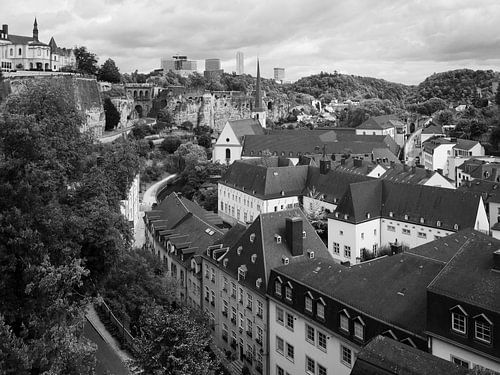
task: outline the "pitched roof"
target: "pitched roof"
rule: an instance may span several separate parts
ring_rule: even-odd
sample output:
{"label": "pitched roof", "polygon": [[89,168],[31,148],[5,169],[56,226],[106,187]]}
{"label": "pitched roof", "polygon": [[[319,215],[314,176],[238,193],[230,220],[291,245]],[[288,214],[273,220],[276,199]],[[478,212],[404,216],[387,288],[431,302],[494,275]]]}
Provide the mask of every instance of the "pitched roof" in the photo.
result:
{"label": "pitched roof", "polygon": [[481,194],[482,198],[485,203],[500,203],[500,183],[491,181],[481,180],[476,180],[472,181],[468,181],[462,184],[457,190],[473,192]]}
{"label": "pitched roof", "polygon": [[422,147],[424,151],[429,153],[433,153],[433,150],[442,145],[447,144],[451,145],[455,143],[448,139],[441,137],[433,137],[423,142]]}
{"label": "pitched roof", "polygon": [[264,131],[258,120],[252,119],[243,119],[239,120],[232,120],[228,121],[229,125],[232,129],[238,139],[240,139],[244,136],[249,135],[260,135],[264,134]]}
{"label": "pitched roof", "polygon": [[[224,247],[229,247],[228,252],[218,261],[222,265],[227,258],[225,270],[237,278],[239,266],[246,265],[247,271],[243,284],[258,291],[262,294],[266,293],[267,283],[271,269],[283,264],[283,257],[288,257],[290,264],[305,263],[310,260],[307,255],[307,249],[314,251],[316,257],[330,258],[330,254],[322,241],[303,213],[300,209],[293,209],[284,211],[267,213],[259,215],[249,227],[243,232],[229,234],[220,241]],[[301,239],[303,243],[303,256],[292,256],[290,245],[286,243],[285,224],[286,218],[298,218],[302,220],[305,237]],[[256,281],[261,278],[261,287],[256,289]],[[274,235],[279,235],[283,238],[278,244]],[[255,261],[252,261],[252,255],[255,255]],[[240,255],[237,251],[241,247]]]}
{"label": "pitched roof", "polygon": [[259,165],[252,162],[248,163],[245,161],[235,161],[228,169],[219,182],[223,184],[242,191],[245,191],[254,196],[267,199],[283,196],[299,195],[303,190],[306,184],[308,170],[307,166],[268,167],[264,165]]}
{"label": "pitched roof", "polygon": [[29,45],[35,45],[46,46],[48,45],[38,41],[37,41],[31,36],[23,36],[19,35],[9,34],[8,36],[8,40],[12,42],[14,44]]}
{"label": "pitched roof", "polygon": [[473,372],[450,361],[445,360],[387,337],[379,335],[373,339],[357,354],[357,358],[350,375],[426,375],[430,374],[437,375],[459,375],[472,374]]}
{"label": "pitched roof", "polygon": [[473,140],[461,139],[460,138],[456,140],[456,144],[454,147],[454,148],[464,150],[469,150],[481,143]]}
{"label": "pitched roof", "polygon": [[476,234],[463,243],[456,254],[451,258],[444,268],[428,287],[429,291],[447,296],[459,301],[480,307],[500,314],[500,272],[494,272],[493,269],[494,264],[493,253],[500,248],[500,241],[484,234],[477,232]]}
{"label": "pitched roof", "polygon": [[392,128],[396,125],[394,122],[399,122],[396,116],[392,115],[384,115],[378,116],[371,117],[358,126],[357,129],[380,130]]}
{"label": "pitched roof", "polygon": [[422,130],[422,134],[444,134],[443,130],[441,126],[433,123],[430,124],[423,129]]}
{"label": "pitched roof", "polygon": [[402,166],[404,165],[395,165],[387,170],[380,178],[395,182],[407,183],[412,184],[423,184],[431,177],[437,172],[425,169],[425,168]]}
{"label": "pitched roof", "polygon": [[343,266],[331,260],[319,259],[301,264],[292,264],[288,266],[278,267],[275,271],[323,294],[328,297],[381,321],[389,323],[423,337],[426,326],[427,287],[443,267],[444,263],[410,254],[402,253],[393,256],[377,258],[371,261],[348,267]]}
{"label": "pitched roof", "polygon": [[[457,231],[455,225],[458,225],[458,229],[473,228],[475,224],[476,216],[481,198],[480,194],[431,186],[405,184],[392,182],[385,180],[376,180],[351,184],[348,191],[337,207],[335,214],[330,217],[355,223],[367,220],[366,214],[370,212],[371,218],[380,216],[397,220],[403,220],[411,223],[434,226],[440,221],[440,226],[445,230]],[[370,200],[365,198],[370,195]]]}

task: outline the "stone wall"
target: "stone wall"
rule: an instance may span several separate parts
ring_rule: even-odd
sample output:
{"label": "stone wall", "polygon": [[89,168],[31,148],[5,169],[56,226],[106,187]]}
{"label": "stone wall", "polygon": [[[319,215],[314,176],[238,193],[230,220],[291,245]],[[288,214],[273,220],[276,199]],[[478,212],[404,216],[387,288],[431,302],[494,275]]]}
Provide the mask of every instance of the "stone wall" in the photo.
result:
{"label": "stone wall", "polygon": [[[195,126],[208,126],[217,132],[221,131],[225,123],[229,120],[245,119],[250,117],[254,104],[254,98],[241,92],[225,92],[202,93],[188,92],[177,95],[170,95],[164,92],[157,98],[153,102],[152,114],[155,115],[160,111],[165,108],[174,116],[175,123],[179,125],[186,121],[190,121]],[[293,105],[288,101],[286,97],[273,97],[267,96],[263,98],[267,111],[267,115],[270,120],[277,121],[281,119],[286,118]]]}
{"label": "stone wall", "polygon": [[135,110],[135,101],[131,98],[110,98],[112,103],[120,114],[120,121],[118,125],[117,124],[117,129],[125,128],[132,125],[133,120],[136,120],[138,116]]}

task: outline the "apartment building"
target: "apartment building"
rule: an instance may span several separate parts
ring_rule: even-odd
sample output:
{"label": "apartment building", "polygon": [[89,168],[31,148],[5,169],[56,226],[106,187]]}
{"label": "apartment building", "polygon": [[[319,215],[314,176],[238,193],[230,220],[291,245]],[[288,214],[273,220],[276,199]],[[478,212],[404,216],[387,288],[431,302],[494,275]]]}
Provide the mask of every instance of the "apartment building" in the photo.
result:
{"label": "apartment building", "polygon": [[274,267],[308,263],[316,258],[329,258],[328,251],[300,209],[260,214],[248,228],[238,224],[230,230],[218,244],[209,247],[202,257],[203,282],[203,308],[212,321],[216,346],[223,350],[236,368],[247,367],[252,374],[269,374],[269,327],[268,304],[266,293],[270,272]]}
{"label": "apartment building", "polygon": [[378,254],[382,250],[394,247],[394,251],[400,251],[404,248],[412,248],[466,228],[470,228],[489,233],[489,223],[481,194],[428,186],[396,183],[385,180],[372,180],[351,184],[339,203],[334,213],[328,216],[328,248],[333,257],[342,262],[358,263]]}

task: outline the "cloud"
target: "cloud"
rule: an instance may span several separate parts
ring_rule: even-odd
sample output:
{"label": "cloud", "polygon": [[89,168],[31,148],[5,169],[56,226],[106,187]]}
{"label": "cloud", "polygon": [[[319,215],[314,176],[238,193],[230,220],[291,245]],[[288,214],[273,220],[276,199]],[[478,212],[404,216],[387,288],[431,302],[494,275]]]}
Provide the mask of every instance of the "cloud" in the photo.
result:
{"label": "cloud", "polygon": [[319,0],[194,0],[187,2],[168,0],[28,0],[21,2],[14,0],[2,0],[2,21],[9,24],[11,33],[26,35],[31,33],[33,18],[37,15],[41,39],[48,41],[52,35],[60,46],[84,45],[104,62],[109,57],[115,60],[122,72],[149,71],[159,67],[161,58],[180,53],[197,60],[220,57],[224,70],[235,71],[235,54],[239,49],[245,53],[247,72],[254,73],[257,54],[260,58],[263,76],[272,76],[273,67],[285,67],[287,79],[296,79],[309,74],[335,70],[351,74],[372,76],[405,83],[418,83],[432,72],[464,67],[492,69],[500,65],[500,36],[497,32],[500,6],[497,0],[468,1],[462,0],[376,0],[338,0],[334,2]]}

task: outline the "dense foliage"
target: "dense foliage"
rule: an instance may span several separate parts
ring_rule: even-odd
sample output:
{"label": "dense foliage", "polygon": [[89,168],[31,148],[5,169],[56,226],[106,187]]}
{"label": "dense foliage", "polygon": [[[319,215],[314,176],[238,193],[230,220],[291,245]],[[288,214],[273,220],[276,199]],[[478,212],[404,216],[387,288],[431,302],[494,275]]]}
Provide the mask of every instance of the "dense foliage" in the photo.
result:
{"label": "dense foliage", "polygon": [[78,47],[75,47],[73,51],[75,55],[76,61],[76,70],[81,73],[86,74],[93,75],[97,75],[99,69],[97,65],[98,60],[96,55],[87,50],[86,46],[82,46]]}
{"label": "dense foliage", "polygon": [[121,80],[121,76],[118,68],[115,63],[113,59],[109,59],[104,62],[104,63],[99,69],[97,78],[101,81],[106,81],[112,83],[119,83]]}
{"label": "dense foliage", "polygon": [[121,118],[120,114],[113,103],[112,102],[110,98],[105,98],[104,101],[103,106],[105,114],[105,130],[108,131],[115,129],[116,127],[119,123]]}

